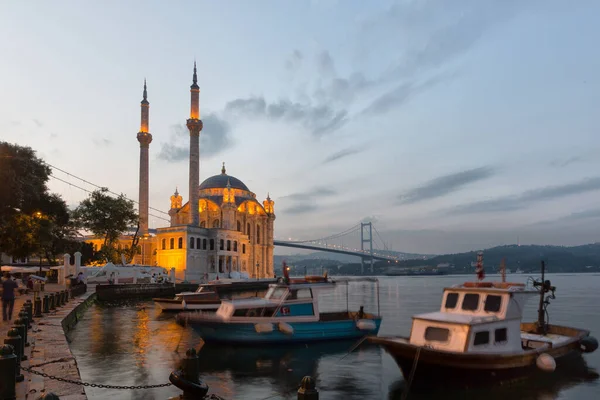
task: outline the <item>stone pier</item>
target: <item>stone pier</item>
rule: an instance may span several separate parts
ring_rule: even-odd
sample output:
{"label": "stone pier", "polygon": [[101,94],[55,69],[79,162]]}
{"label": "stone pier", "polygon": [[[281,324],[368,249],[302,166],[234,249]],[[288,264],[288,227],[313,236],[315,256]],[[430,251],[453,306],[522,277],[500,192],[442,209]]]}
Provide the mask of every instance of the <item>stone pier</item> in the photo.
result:
{"label": "stone pier", "polygon": [[[77,381],[81,380],[76,361],[70,350],[67,339],[65,329],[73,326],[89,305],[93,303],[95,296],[94,287],[89,287],[87,292],[73,299],[64,305],[40,318],[34,318],[32,329],[28,331],[28,339],[30,346],[25,350],[29,360],[22,362],[22,367],[32,367],[37,371],[45,373],[49,375]],[[83,386],[58,381],[23,371],[25,381],[17,384],[17,399],[25,399],[29,400],[38,399],[41,395],[51,392],[59,396],[61,400],[83,400],[87,399]],[[42,295],[62,290],[63,286],[46,284],[46,290]],[[24,302],[31,295],[24,295],[20,300]]]}

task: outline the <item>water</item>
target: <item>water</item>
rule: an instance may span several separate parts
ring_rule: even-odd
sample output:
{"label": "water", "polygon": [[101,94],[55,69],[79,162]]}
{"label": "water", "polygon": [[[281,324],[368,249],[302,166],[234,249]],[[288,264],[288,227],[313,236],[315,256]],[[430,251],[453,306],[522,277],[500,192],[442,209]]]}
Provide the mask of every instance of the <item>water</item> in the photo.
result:
{"label": "water", "polygon": [[[245,349],[220,346],[203,346],[199,353],[202,364],[202,378],[210,387],[209,393],[215,393],[227,399],[295,399],[297,387],[303,376],[309,375],[315,377],[321,399],[400,399],[403,379],[399,369],[391,357],[378,347],[366,346],[347,354],[353,343],[348,342],[305,346],[285,347],[269,346],[262,349]],[[83,381],[116,385],[142,385],[168,382],[168,376],[189,347],[201,348],[202,341],[191,329],[182,327],[175,323],[173,315],[161,313],[151,301],[116,305],[94,305],[70,334],[71,348],[77,360]],[[438,277],[380,277],[380,303],[383,320],[380,335],[409,334],[412,314],[437,310],[440,305],[442,288],[474,278],[461,276],[442,276]],[[595,337],[600,338],[600,292],[600,275],[584,274],[549,275],[557,290],[557,297],[549,306],[550,322],[589,329]],[[588,381],[543,382],[500,389],[452,392],[442,390],[425,394],[411,393],[408,399],[505,399],[600,399],[600,384],[598,380]],[[181,393],[176,387],[130,391],[86,388],[89,399],[164,399]],[[351,284],[348,307],[356,310],[363,303],[366,311],[376,310],[377,304],[373,284]],[[335,309],[346,306],[346,287],[338,287],[336,291],[320,299],[322,308]],[[585,356],[590,367],[600,369],[600,350]],[[525,310],[526,320],[535,320],[537,303],[532,299]],[[509,275],[510,281],[525,282],[527,275]]]}

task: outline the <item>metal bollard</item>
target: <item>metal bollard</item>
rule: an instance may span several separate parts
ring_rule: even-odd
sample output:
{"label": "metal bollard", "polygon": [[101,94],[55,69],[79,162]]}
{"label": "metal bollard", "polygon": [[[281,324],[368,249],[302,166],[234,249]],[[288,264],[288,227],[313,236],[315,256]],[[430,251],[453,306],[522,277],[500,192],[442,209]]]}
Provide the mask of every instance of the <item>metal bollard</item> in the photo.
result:
{"label": "metal bollard", "polygon": [[33,304],[31,300],[29,299],[27,299],[24,305],[28,314],[29,322],[34,322],[33,317],[34,317],[33,308]]}
{"label": "metal bollard", "polygon": [[49,295],[50,305],[50,309],[51,311],[56,309],[56,305],[54,293],[50,293]]}
{"label": "metal bollard", "polygon": [[69,301],[69,290],[65,290],[64,292],[65,296],[65,303],[68,303]]}
{"label": "metal bollard", "polygon": [[44,394],[37,399],[39,400],[60,400],[59,396],[51,392],[49,393]]}
{"label": "metal bollard", "polygon": [[44,313],[48,313],[50,312],[49,303],[49,296],[46,294],[43,299],[43,311]]}
{"label": "metal bollard", "polygon": [[34,304],[34,317],[39,318],[43,317],[42,312],[42,302],[40,298],[39,297],[35,299]]}
{"label": "metal bollard", "polygon": [[21,382],[24,380],[24,376],[20,372],[21,352],[15,350],[20,350],[22,347],[22,342],[21,344],[22,339],[20,335],[18,330],[12,327],[7,333],[7,337],[4,341],[4,345],[9,345],[13,347],[13,351],[17,359],[16,362],[15,372],[15,376],[16,382]]}
{"label": "metal bollard", "polygon": [[27,360],[27,356],[25,354],[25,347],[29,346],[29,343],[27,341],[27,329],[24,323],[24,321],[19,318],[14,321],[13,329],[14,328],[15,328],[19,331],[19,335],[20,335],[22,339],[22,343],[21,360]]}
{"label": "metal bollard", "polygon": [[64,298],[64,291],[61,291],[58,293],[59,297],[59,304],[62,306],[64,306],[65,303]]}
{"label": "metal bollard", "polygon": [[28,314],[24,307],[23,308],[18,314],[19,318],[23,320],[27,328],[27,329],[31,329],[31,324],[28,317]]}
{"label": "metal bollard", "polygon": [[205,397],[208,391],[208,386],[199,380],[200,368],[200,363],[195,349],[191,348],[186,351],[186,357],[181,360],[180,370],[172,372],[169,377],[171,383],[183,391],[182,399],[200,399]]}
{"label": "metal bollard", "polygon": [[305,376],[302,380],[299,388],[297,394],[297,400],[319,400],[319,394],[316,388],[314,380],[309,376]]}
{"label": "metal bollard", "polygon": [[14,350],[12,346],[9,345],[0,346],[0,371],[3,371],[0,374],[0,399],[16,399],[16,377],[14,371],[16,371],[16,356],[13,354]]}
{"label": "metal bollard", "polygon": [[63,306],[65,304],[67,304],[68,300],[67,290],[63,290],[62,293]]}

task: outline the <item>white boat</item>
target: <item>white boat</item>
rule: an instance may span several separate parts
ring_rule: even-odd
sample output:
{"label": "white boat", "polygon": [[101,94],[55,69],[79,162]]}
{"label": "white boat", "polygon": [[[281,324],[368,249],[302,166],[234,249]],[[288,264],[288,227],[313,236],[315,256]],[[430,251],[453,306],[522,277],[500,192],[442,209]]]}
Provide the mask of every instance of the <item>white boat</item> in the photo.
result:
{"label": "white boat", "polygon": [[164,311],[178,311],[195,310],[211,312],[215,312],[221,304],[221,300],[228,300],[253,297],[262,297],[267,291],[270,284],[277,282],[277,279],[219,279],[200,285],[195,292],[183,292],[179,293],[173,298],[153,298],[156,305]]}
{"label": "white boat", "polygon": [[[555,289],[548,280],[544,280],[544,264],[542,261],[542,280],[534,282],[533,288],[521,283],[493,282],[469,282],[444,289],[440,311],[414,315],[410,337],[370,337],[369,341],[382,346],[397,362],[405,378],[415,386],[430,387],[435,385],[472,387],[487,384],[496,384],[529,378],[539,373],[546,374],[556,371],[560,374],[569,371],[576,365],[586,365],[580,353],[595,351],[599,344],[587,330],[548,324],[545,318],[549,299],[553,299]],[[522,323],[522,312],[527,299],[540,297],[537,323]]]}

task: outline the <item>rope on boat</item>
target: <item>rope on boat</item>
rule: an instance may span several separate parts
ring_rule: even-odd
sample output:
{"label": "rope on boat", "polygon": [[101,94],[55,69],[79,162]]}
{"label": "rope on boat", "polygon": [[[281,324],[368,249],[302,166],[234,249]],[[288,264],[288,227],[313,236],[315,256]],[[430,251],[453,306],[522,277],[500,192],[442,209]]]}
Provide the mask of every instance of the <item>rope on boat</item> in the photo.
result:
{"label": "rope on boat", "polygon": [[402,396],[402,400],[405,400],[408,396],[409,391],[412,383],[420,355],[421,347],[418,347],[416,352],[415,359],[414,359],[412,367],[407,384],[406,390],[404,391],[403,392]]}
{"label": "rope on boat", "polygon": [[336,364],[343,360],[343,359],[351,353],[363,343],[367,338],[367,336],[364,336],[363,338],[359,340],[356,344],[352,346],[348,352],[336,362]]}

